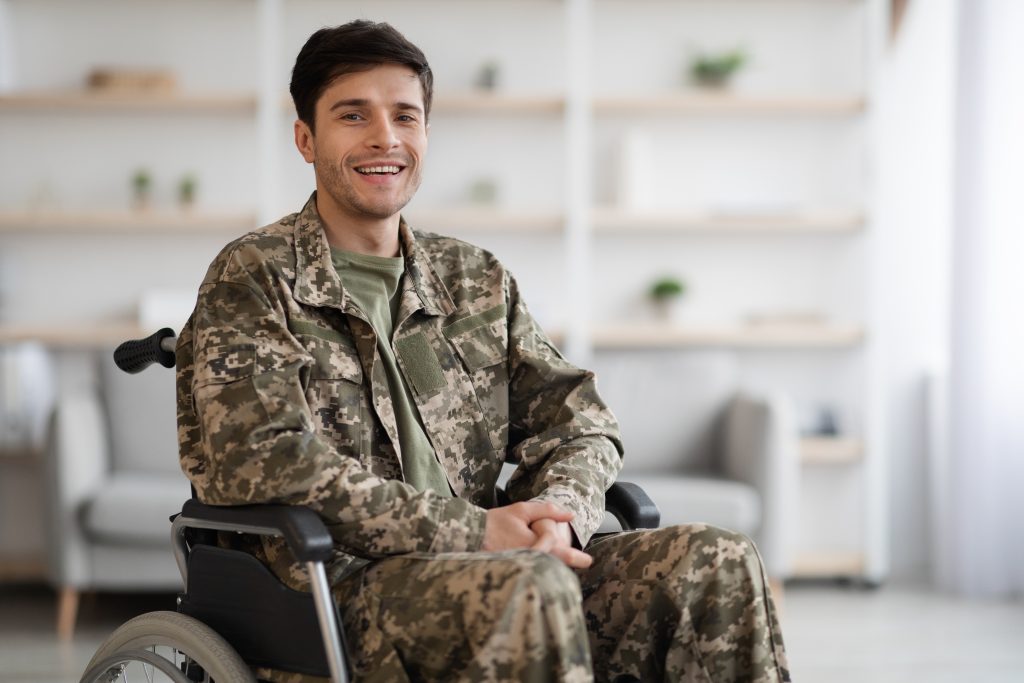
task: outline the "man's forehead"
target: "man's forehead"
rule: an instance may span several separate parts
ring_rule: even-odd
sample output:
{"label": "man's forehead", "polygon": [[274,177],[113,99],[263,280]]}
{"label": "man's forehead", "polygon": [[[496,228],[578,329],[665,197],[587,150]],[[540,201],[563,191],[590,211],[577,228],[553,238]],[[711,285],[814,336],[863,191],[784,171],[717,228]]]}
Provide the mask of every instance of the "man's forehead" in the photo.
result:
{"label": "man's forehead", "polygon": [[352,91],[361,91],[416,90],[422,101],[422,92],[418,75],[409,67],[403,65],[389,64],[384,64],[341,74],[330,81],[324,90],[324,94]]}

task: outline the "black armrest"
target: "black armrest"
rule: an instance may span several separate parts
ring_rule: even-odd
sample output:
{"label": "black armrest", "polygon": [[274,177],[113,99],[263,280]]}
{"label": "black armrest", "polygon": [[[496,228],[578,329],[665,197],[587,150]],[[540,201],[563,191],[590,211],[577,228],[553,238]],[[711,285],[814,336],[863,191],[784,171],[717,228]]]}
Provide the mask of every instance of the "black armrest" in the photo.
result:
{"label": "black armrest", "polygon": [[183,506],[180,521],[187,527],[241,532],[262,535],[279,535],[283,537],[297,559],[302,562],[325,561],[331,556],[332,538],[320,517],[311,509],[299,506],[277,505],[213,506],[202,504],[195,500],[187,500]]}
{"label": "black armrest", "polygon": [[613,483],[611,487],[605,494],[606,504],[606,509],[618,519],[624,529],[655,529],[660,525],[660,512],[655,504],[640,486],[632,483],[618,481]]}

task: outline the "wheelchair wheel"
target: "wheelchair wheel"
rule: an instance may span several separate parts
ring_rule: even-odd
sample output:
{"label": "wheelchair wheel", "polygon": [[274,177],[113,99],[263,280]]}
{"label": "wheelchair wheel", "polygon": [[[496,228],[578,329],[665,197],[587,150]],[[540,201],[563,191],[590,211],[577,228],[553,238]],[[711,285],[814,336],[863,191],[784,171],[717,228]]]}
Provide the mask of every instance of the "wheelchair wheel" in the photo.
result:
{"label": "wheelchair wheel", "polygon": [[178,683],[256,683],[253,673],[236,652],[220,635],[198,620],[175,612],[160,611],[141,615],[123,624],[108,638],[94,655],[81,679],[81,683],[107,683],[137,681],[152,683],[159,681]]}

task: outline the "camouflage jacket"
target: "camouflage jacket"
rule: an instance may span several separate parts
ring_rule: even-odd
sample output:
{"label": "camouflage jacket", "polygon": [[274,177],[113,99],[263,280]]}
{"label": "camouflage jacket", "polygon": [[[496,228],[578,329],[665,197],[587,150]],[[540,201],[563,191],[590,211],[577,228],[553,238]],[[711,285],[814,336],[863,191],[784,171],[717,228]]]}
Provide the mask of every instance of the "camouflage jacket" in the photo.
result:
{"label": "camouflage jacket", "polygon": [[[448,498],[403,483],[397,428],[373,329],[346,293],[335,271],[313,195],[302,211],[233,241],[216,257],[200,287],[196,307],[179,336],[176,353],[178,430],[181,464],[203,502],[210,504],[286,503],[310,506],[326,521],[336,545],[329,572],[333,581],[375,558],[413,552],[437,553],[480,550],[485,524],[485,509],[493,506],[496,477],[508,455],[519,463],[507,488],[510,499],[553,501],[575,512],[574,531],[584,545],[603,519],[604,494],[622,465],[617,423],[597,394],[593,374],[568,364],[532,319],[509,272],[488,252],[454,239],[411,231],[403,220],[399,231],[407,264],[392,344],[399,364],[455,496]],[[306,576],[277,539],[265,539],[249,547],[291,586],[303,587]]]}

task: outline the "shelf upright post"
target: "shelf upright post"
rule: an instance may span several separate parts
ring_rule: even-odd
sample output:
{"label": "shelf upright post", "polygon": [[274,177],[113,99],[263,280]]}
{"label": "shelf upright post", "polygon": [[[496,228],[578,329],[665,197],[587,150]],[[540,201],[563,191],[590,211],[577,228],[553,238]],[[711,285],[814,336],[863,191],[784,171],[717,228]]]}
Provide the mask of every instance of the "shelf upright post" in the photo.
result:
{"label": "shelf upright post", "polygon": [[888,531],[890,514],[889,493],[889,467],[886,450],[887,434],[887,407],[885,387],[885,351],[887,347],[883,304],[888,294],[878,265],[885,262],[884,254],[885,246],[872,207],[878,207],[877,166],[877,153],[879,142],[879,109],[878,104],[881,62],[889,34],[887,4],[886,0],[865,0],[863,29],[864,41],[864,86],[867,103],[865,111],[865,142],[868,153],[864,181],[865,204],[868,208],[865,224],[865,256],[867,261],[862,270],[866,283],[865,319],[867,332],[863,350],[865,367],[862,405],[864,405],[863,510],[864,579],[872,584],[881,583],[889,572],[890,552]]}
{"label": "shelf upright post", "polygon": [[16,86],[15,79],[15,53],[13,37],[14,31],[9,0],[0,0],[0,94],[14,91]]}
{"label": "shelf upright post", "polygon": [[565,237],[567,297],[565,350],[570,359],[581,366],[588,366],[592,352],[592,342],[590,338],[591,299],[591,217],[592,195],[592,115],[590,81],[590,66],[592,26],[592,0],[566,0],[567,59],[565,121],[566,141],[566,224]]}
{"label": "shelf upright post", "polygon": [[258,190],[257,225],[265,225],[278,218],[281,213],[280,199],[279,156],[283,109],[280,102],[281,85],[278,81],[278,66],[281,62],[281,42],[280,29],[282,18],[282,0],[258,0],[258,26],[260,51],[257,102]]}

